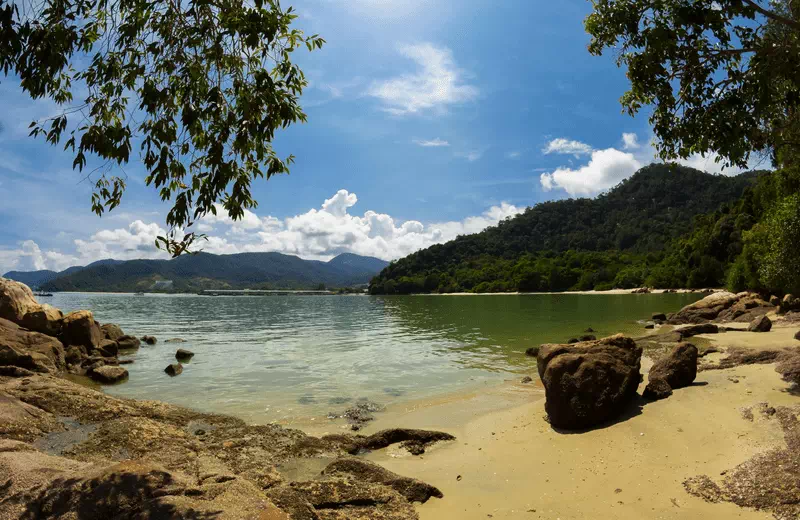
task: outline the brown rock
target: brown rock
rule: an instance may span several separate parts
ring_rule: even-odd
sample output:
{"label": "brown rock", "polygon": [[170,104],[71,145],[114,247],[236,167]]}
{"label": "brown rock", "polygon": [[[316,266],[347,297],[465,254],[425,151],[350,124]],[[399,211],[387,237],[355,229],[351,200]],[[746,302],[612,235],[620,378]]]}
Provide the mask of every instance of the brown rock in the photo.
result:
{"label": "brown rock", "polygon": [[698,349],[690,343],[683,343],[674,347],[669,354],[655,362],[648,375],[648,384],[642,396],[651,399],[662,399],[672,394],[672,389],[682,388],[691,385],[696,378],[697,370]]}
{"label": "brown rock", "polygon": [[95,350],[95,352],[104,357],[115,357],[118,355],[119,347],[118,342],[113,340],[105,339],[100,342],[100,344]]}
{"label": "brown rock", "polygon": [[134,350],[139,348],[141,343],[139,339],[129,335],[126,335],[119,338],[117,342],[119,350]]}
{"label": "brown rock", "polygon": [[757,318],[750,323],[747,330],[751,332],[769,332],[772,327],[772,323],[770,319],[766,316],[762,316]]}
{"label": "brown rock", "polygon": [[426,503],[431,497],[443,498],[442,492],[435,487],[413,478],[403,477],[389,471],[384,468],[366,460],[354,458],[342,458],[331,463],[322,472],[324,476],[344,475],[354,477],[358,480],[388,486],[404,496],[408,501],[413,502]]}
{"label": "brown rock", "polygon": [[166,367],[164,371],[166,373],[170,376],[173,377],[181,374],[183,370],[183,365],[179,363],[174,363],[176,364],[171,364]]}
{"label": "brown rock", "polygon": [[650,400],[657,400],[664,399],[672,395],[672,387],[663,379],[650,379],[643,393],[643,397]]}
{"label": "brown rock", "polygon": [[800,341],[800,331],[799,331],[794,335],[794,339]]}
{"label": "brown rock", "polygon": [[605,422],[621,414],[634,397],[641,378],[640,365],[642,350],[633,340],[621,334],[596,341],[567,345],[548,344],[541,346],[537,360],[539,375],[545,387],[546,395],[545,407],[552,425],[559,428],[572,429],[586,428]]}
{"label": "brown rock", "polygon": [[526,349],[525,353],[527,356],[536,357],[538,356],[539,346],[534,346],[536,347],[530,347]]}
{"label": "brown rock", "polygon": [[719,333],[719,328],[717,325],[710,323],[704,323],[702,324],[692,325],[678,330],[678,331],[682,338],[686,338],[701,334],[714,334]]}
{"label": "brown rock", "polygon": [[41,305],[39,309],[30,311],[25,314],[19,324],[24,327],[30,330],[43,333],[52,336],[57,336],[61,333],[63,315],[60,310],[49,305]]}
{"label": "brown rock", "polygon": [[666,321],[667,317],[665,313],[653,313],[651,317],[652,321]]}
{"label": "brown rock", "polygon": [[142,342],[143,342],[148,345],[154,345],[157,343],[157,339],[153,336],[145,335],[140,338]]}
{"label": "brown rock", "polygon": [[90,349],[98,347],[104,338],[102,331],[95,321],[91,311],[82,310],[69,313],[62,319],[62,328],[60,338],[63,343],[69,345],[80,345]]}
{"label": "brown rock", "polygon": [[12,365],[39,372],[57,372],[65,369],[64,347],[56,338],[36,332],[31,332],[5,319],[0,319],[0,365]]}
{"label": "brown rock", "polygon": [[675,325],[697,323],[705,323],[716,319],[719,313],[735,304],[745,294],[735,294],[723,291],[712,294],[692,304],[686,306],[669,318],[668,323]]}
{"label": "brown rock", "polygon": [[182,361],[187,361],[191,359],[194,355],[194,353],[188,350],[184,349],[178,349],[176,352],[175,356],[177,360]]}
{"label": "brown rock", "polygon": [[41,310],[41,305],[37,302],[30,288],[25,284],[8,279],[0,277],[0,318],[5,319],[18,324],[23,320],[24,316],[30,312]]}
{"label": "brown rock", "polygon": [[111,384],[123,381],[128,378],[128,371],[124,368],[119,366],[103,365],[89,371],[89,376],[94,380],[106,384]]}
{"label": "brown rock", "polygon": [[125,335],[121,328],[115,324],[110,323],[102,325],[100,328],[103,334],[106,339],[117,341]]}

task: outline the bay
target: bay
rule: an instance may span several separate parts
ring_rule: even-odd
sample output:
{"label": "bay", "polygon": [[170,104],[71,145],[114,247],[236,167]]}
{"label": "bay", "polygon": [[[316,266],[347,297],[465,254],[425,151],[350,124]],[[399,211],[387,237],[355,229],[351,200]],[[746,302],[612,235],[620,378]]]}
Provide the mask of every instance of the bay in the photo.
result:
{"label": "bay", "polygon": [[[191,295],[58,293],[48,302],[64,310],[91,309],[100,323],[118,323],[127,334],[157,336],[156,346],[143,345],[128,368],[131,378],[123,384],[103,388],[111,394],[142,399],[157,399],[201,410],[234,414],[252,422],[285,421],[300,417],[320,416],[363,398],[386,405],[470,389],[526,374],[536,377],[535,359],[523,355],[526,348],[543,343],[568,341],[591,327],[599,337],[621,332],[636,335],[645,333],[643,321],[654,312],[672,312],[702,297],[696,294],[659,294],[637,295],[599,294],[552,294],[378,297],[360,296],[205,296]],[[179,377],[171,378],[162,371],[174,358],[177,347],[196,352]],[[184,339],[183,343],[166,343],[170,338]]]}

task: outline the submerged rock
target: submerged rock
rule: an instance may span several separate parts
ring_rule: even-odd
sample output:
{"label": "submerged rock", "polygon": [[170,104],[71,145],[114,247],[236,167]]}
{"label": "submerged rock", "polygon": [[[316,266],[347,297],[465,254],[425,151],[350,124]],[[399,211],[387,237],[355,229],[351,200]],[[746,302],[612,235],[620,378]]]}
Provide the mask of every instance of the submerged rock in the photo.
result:
{"label": "submerged rock", "polygon": [[662,322],[667,320],[667,317],[665,313],[653,313],[651,317],[652,320],[656,322]]}
{"label": "submerged rock", "polygon": [[157,343],[157,339],[153,336],[146,335],[141,337],[141,342],[143,342],[148,345],[154,345]]}
{"label": "submerged rock", "polygon": [[525,353],[527,356],[536,357],[538,356],[539,346],[534,346],[536,347],[530,347],[526,349]]}
{"label": "submerged rock", "polygon": [[596,341],[567,345],[549,344],[541,346],[537,360],[539,374],[545,388],[546,396],[545,406],[550,422],[554,427],[568,429],[583,429],[605,422],[621,414],[634,397],[641,378],[640,365],[642,350],[632,339],[621,334]]}

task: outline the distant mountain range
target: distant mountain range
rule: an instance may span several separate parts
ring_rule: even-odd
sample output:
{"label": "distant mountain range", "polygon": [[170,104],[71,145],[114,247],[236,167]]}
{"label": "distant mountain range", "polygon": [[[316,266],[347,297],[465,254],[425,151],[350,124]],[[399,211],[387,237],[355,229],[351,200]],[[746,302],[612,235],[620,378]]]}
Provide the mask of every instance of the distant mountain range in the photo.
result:
{"label": "distant mountain range", "polygon": [[[327,262],[308,260],[278,253],[246,253],[230,255],[218,255],[200,253],[169,260],[102,260],[83,267],[72,267],[61,272],[45,270],[28,272],[12,271],[2,276],[22,282],[33,288],[50,291],[134,292],[151,290],[156,286],[178,292],[192,292],[204,289],[303,289],[320,287],[348,287],[367,284],[371,278],[387,266],[388,262],[376,258],[344,253]],[[171,286],[164,283],[171,280]]]}

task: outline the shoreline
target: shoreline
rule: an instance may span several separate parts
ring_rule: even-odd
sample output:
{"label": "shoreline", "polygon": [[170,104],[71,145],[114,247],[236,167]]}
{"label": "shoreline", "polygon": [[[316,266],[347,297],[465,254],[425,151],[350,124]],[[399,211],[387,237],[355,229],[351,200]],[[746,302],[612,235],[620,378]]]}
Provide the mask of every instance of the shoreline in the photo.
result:
{"label": "shoreline", "polygon": [[[773,515],[727,502],[711,503],[688,493],[683,482],[702,474],[716,478],[756,456],[787,445],[778,422],[752,413],[764,401],[773,407],[797,406],[800,402],[770,363],[700,371],[693,386],[676,390],[669,399],[652,402],[641,400],[631,413],[612,424],[577,434],[556,432],[545,420],[543,384],[536,378],[527,386],[510,380],[484,392],[472,392],[390,408],[365,429],[367,433],[394,426],[440,430],[456,435],[457,442],[435,447],[419,458],[397,450],[368,454],[367,458],[393,471],[429,482],[442,490],[446,498],[416,506],[421,520],[444,520],[498,518],[584,519],[589,517],[622,519],[659,518],[770,519]],[[777,324],[769,333],[728,332],[724,335],[699,335],[700,341],[718,347],[729,345],[760,350],[781,346],[800,329],[797,324]],[[643,356],[642,367],[645,374],[653,362]],[[717,362],[724,355],[710,354],[704,359]],[[647,384],[646,374],[640,390]]]}

